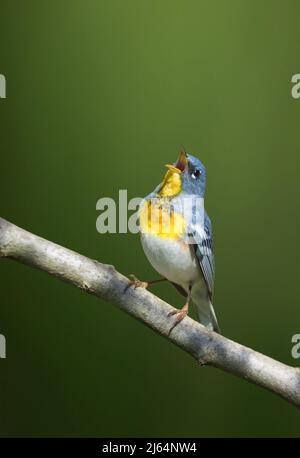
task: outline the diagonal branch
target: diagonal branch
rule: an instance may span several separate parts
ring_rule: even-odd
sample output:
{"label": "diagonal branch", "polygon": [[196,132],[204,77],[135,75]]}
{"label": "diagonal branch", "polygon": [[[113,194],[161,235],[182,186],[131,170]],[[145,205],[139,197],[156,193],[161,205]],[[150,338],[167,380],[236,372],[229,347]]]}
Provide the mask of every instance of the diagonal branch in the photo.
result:
{"label": "diagonal branch", "polygon": [[141,321],[162,335],[193,356],[201,365],[206,364],[222,369],[267,389],[277,394],[291,403],[300,408],[300,369],[291,367],[284,364],[208,330],[197,322],[187,317],[168,335],[171,320],[168,316],[173,307],[147,291],[142,289],[135,290],[131,288],[124,293],[125,288],[128,284],[128,279],[115,270],[113,266],[105,265],[26,231],[5,220],[0,217],[0,257],[8,257],[45,271],[89,293],[97,296],[113,304]]}

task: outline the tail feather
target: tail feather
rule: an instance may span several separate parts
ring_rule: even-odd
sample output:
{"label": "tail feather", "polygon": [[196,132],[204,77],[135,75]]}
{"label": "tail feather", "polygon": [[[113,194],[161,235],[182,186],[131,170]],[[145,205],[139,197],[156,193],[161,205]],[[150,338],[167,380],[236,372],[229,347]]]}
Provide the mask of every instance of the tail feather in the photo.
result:
{"label": "tail feather", "polygon": [[220,333],[220,330],[216,316],[213,306],[209,298],[199,298],[199,300],[193,302],[195,306],[198,318],[199,321],[205,326],[209,329],[218,333]]}

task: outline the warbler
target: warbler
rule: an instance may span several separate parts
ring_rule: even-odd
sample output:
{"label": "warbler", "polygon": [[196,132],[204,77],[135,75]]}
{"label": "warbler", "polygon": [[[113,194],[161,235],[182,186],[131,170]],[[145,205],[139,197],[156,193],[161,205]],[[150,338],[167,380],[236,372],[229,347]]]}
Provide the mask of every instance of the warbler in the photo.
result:
{"label": "warbler", "polygon": [[176,315],[169,332],[188,314],[190,302],[194,303],[199,321],[210,330],[220,332],[213,306],[214,272],[214,258],[211,221],[204,208],[204,201],[206,182],[206,169],[199,159],[189,154],[182,147],[177,162],[165,165],[168,169],[161,183],[140,203],[139,218],[141,241],[145,253],[152,266],[163,278],[148,282],[142,282],[132,275],[131,285],[145,287],[152,283],[169,280],[187,300],[181,310],[175,310],[169,315]]}

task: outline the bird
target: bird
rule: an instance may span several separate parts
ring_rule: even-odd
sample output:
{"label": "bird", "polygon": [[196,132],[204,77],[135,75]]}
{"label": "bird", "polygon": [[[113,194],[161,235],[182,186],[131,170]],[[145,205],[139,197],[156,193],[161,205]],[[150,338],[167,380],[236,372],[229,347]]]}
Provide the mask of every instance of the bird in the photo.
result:
{"label": "bird", "polygon": [[175,317],[168,334],[188,315],[190,303],[195,306],[198,321],[212,331],[221,333],[213,306],[214,278],[215,269],[214,264],[214,253],[211,221],[205,210],[204,201],[206,182],[206,170],[200,159],[190,154],[182,146],[176,163],[166,165],[167,171],[161,183],[148,195],[141,202],[139,208],[139,228],[142,247],[152,267],[163,277],[157,280],[142,282],[131,273],[129,286],[147,288],[150,284],[167,281],[173,284],[180,294],[185,297],[185,303],[180,310],[174,309],[169,315]]}

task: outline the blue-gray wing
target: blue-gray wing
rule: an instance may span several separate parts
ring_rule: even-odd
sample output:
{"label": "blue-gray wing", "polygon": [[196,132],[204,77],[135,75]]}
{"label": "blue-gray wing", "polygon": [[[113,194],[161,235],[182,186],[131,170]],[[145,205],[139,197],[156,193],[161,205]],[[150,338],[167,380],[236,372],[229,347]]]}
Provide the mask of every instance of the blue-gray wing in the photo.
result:
{"label": "blue-gray wing", "polygon": [[212,227],[210,219],[205,212],[204,227],[198,228],[195,226],[191,226],[189,229],[189,236],[193,241],[192,247],[194,251],[205,280],[208,290],[209,296],[212,302],[213,295],[214,283],[214,276],[215,272],[214,261],[213,242],[212,235]]}

